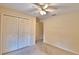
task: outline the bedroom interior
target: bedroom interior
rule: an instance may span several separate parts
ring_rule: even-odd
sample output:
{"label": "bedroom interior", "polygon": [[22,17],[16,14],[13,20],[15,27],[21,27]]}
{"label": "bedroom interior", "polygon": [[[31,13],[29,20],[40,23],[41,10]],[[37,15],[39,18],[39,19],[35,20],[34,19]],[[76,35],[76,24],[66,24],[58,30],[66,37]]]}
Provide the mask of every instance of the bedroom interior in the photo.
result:
{"label": "bedroom interior", "polygon": [[79,53],[79,45],[78,47],[79,43],[79,3],[0,3],[0,55],[78,55]]}

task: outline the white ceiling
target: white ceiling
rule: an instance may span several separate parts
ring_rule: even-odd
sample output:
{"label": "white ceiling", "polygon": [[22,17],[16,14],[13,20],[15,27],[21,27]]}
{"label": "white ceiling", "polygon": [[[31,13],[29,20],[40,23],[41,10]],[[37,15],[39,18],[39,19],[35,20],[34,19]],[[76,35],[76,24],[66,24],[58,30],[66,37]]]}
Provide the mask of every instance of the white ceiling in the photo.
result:
{"label": "white ceiling", "polygon": [[27,14],[38,17],[38,18],[43,19],[50,17],[54,14],[58,15],[67,13],[72,12],[76,12],[74,11],[79,12],[79,4],[77,3],[57,3],[56,6],[60,6],[62,7],[58,7],[58,9],[54,12],[49,13],[43,16],[39,14],[38,10],[35,9],[38,9],[34,7],[35,5],[31,3],[0,3],[1,6],[5,6],[5,7],[13,9],[24,13]]}

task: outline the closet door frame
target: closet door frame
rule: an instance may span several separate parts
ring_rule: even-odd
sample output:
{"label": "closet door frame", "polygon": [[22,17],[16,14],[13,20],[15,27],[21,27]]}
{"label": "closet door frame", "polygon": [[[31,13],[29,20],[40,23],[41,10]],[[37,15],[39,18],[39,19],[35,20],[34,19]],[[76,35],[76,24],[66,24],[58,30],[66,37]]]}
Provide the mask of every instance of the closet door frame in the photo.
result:
{"label": "closet door frame", "polygon": [[1,41],[1,56],[3,54],[2,49],[2,40],[3,28],[3,15],[5,14],[1,13],[1,23],[0,27],[1,25],[1,30],[0,31],[1,31],[0,35],[1,33],[1,39],[0,37]]}
{"label": "closet door frame", "polygon": [[[18,21],[20,17],[21,18],[29,21],[33,21],[29,19],[16,16],[9,15],[7,14],[1,13],[1,31],[0,29],[1,33],[0,32],[1,36],[1,55],[2,53],[2,41],[3,37],[2,39],[3,31],[3,21],[4,17],[3,19],[4,15],[5,15],[13,17],[17,17],[16,18]],[[17,45],[17,49],[19,49],[19,48],[18,45],[19,47],[18,43],[19,37],[19,33],[16,34],[18,34]],[[32,44],[30,45],[30,41],[28,37],[28,46],[29,46],[33,45]],[[18,33],[19,31],[19,21],[18,22]],[[31,33],[28,34],[33,35]],[[31,28],[29,31],[30,33]],[[32,24],[29,25],[32,26]],[[31,39],[34,40],[34,38]],[[34,46],[34,41],[33,43]],[[34,36],[35,36],[35,35],[34,34]],[[27,45],[26,44],[26,46],[27,46]],[[23,48],[23,47],[22,46],[22,48]]]}
{"label": "closet door frame", "polygon": [[1,23],[2,14],[0,12],[0,56],[2,53],[2,45],[1,34],[1,25],[2,21]]}

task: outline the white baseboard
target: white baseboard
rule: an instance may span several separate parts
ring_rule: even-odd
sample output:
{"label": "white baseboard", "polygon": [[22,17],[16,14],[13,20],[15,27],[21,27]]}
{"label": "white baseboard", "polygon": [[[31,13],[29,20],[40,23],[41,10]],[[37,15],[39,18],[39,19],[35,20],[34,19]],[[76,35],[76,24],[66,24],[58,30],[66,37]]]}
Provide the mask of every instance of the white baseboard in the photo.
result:
{"label": "white baseboard", "polygon": [[76,52],[66,48],[61,47],[57,45],[51,44],[47,42],[44,42],[44,43],[49,45],[52,46],[56,47],[63,50],[70,52],[74,54],[79,55],[79,53]]}

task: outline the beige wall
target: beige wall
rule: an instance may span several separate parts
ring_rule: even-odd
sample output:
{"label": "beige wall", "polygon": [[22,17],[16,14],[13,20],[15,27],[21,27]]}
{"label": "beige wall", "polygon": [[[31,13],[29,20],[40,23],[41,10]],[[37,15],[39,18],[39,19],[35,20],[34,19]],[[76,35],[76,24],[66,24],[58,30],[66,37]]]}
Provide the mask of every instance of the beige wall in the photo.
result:
{"label": "beige wall", "polygon": [[73,13],[63,14],[63,15],[51,17],[51,18],[44,20],[44,42],[54,46],[56,46],[63,49],[73,52],[79,54],[79,12],[75,12]]}

